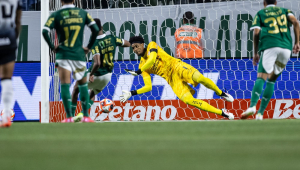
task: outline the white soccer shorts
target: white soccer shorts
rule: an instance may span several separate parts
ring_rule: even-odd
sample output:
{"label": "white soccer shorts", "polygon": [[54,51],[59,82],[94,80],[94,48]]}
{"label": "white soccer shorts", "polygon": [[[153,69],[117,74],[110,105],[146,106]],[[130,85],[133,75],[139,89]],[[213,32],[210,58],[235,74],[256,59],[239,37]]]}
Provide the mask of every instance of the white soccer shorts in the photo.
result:
{"label": "white soccer shorts", "polygon": [[275,48],[271,48],[264,50],[263,55],[262,61],[262,65],[265,70],[268,74],[272,73],[274,70],[275,75],[279,75],[282,72],[290,58],[291,54],[291,50],[278,47],[273,47]]}
{"label": "white soccer shorts", "polygon": [[95,94],[97,94],[101,92],[107,85],[111,80],[112,73],[108,73],[104,75],[100,76],[94,76],[94,82],[89,82],[89,78],[90,74],[89,72],[87,75],[88,85],[88,87],[89,89],[94,91]]}
{"label": "white soccer shorts", "polygon": [[71,73],[72,71],[73,78],[76,80],[80,80],[84,77],[86,70],[86,62],[82,61],[74,60],[62,59],[58,59],[57,61],[56,59],[56,64],[57,62],[58,66],[70,71]]}

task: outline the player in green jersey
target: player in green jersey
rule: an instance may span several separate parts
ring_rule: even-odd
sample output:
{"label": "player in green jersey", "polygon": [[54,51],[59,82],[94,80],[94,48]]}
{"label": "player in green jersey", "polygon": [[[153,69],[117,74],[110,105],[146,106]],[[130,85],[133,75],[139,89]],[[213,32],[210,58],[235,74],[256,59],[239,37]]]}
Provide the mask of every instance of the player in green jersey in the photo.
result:
{"label": "player in green jersey", "polygon": [[[264,0],[264,4],[265,8],[259,11],[256,15],[252,25],[251,30],[254,29],[254,50],[253,65],[256,66],[258,62],[258,70],[257,79],[255,82],[252,92],[250,107],[246,111],[242,113],[241,118],[246,119],[247,117],[256,113],[256,105],[261,95],[263,86],[266,81],[266,87],[263,93],[261,104],[258,111],[256,115],[257,120],[263,120],[263,114],[273,94],[274,90],[274,85],[277,79],[285,67],[291,55],[291,52],[297,53],[300,51],[299,38],[299,30],[300,32],[299,24],[292,11],[281,7],[277,7],[277,0]],[[290,29],[291,25],[295,26],[294,27],[295,41],[293,45]]]}
{"label": "player in green jersey", "polygon": [[[56,63],[58,66],[58,70],[61,83],[61,95],[64,106],[66,113],[66,119],[61,122],[73,122],[71,108],[71,96],[69,91],[70,85],[70,77],[72,72],[73,78],[79,83],[80,98],[82,102],[82,105],[84,117],[83,122],[94,122],[89,118],[88,111],[88,105],[89,97],[87,85],[87,79],[85,74],[86,68],[86,59],[85,54],[91,49],[96,38],[99,30],[92,17],[85,11],[81,9],[77,8],[73,5],[74,0],[61,0],[63,7],[62,5],[61,9],[51,14],[42,31],[44,38],[48,44],[51,49],[56,53]],[[84,29],[85,25],[89,26],[92,32],[91,38],[87,47],[82,47]],[[59,42],[59,46],[54,46],[48,34],[51,29],[55,29],[58,36]]]}
{"label": "player in green jersey", "polygon": [[[103,90],[111,79],[112,74],[114,65],[114,59],[115,51],[117,46],[130,47],[130,43],[126,40],[120,38],[113,35],[107,35],[103,33],[103,30],[100,19],[94,18],[95,21],[100,30],[93,47],[92,48],[93,59],[92,64],[88,71],[87,77],[89,77],[88,87],[91,91],[90,92],[90,98],[88,107],[89,109],[94,102],[95,96]],[[80,92],[78,86],[77,82],[73,89],[72,98],[72,113],[74,116],[77,105],[77,101],[78,93]],[[83,115],[80,112],[77,116],[73,118],[75,122],[80,121]],[[95,61],[99,56],[101,65],[95,64],[100,62]]]}

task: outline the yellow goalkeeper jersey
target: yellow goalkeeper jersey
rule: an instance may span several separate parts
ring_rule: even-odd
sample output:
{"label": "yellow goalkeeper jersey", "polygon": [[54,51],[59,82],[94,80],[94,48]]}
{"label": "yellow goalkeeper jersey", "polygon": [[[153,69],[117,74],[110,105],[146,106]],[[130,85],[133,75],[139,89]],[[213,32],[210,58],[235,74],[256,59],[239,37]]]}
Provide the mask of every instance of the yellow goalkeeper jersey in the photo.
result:
{"label": "yellow goalkeeper jersey", "polygon": [[172,73],[176,68],[181,61],[181,60],[175,58],[166,53],[165,51],[154,42],[152,40],[147,47],[147,50],[145,54],[141,58],[141,59],[139,66],[140,70],[142,67],[146,62],[150,55],[150,51],[157,49],[157,54],[155,62],[152,66],[144,71],[145,72],[146,72],[149,74],[154,74],[158,75],[162,77],[169,83]]}
{"label": "yellow goalkeeper jersey", "polygon": [[160,47],[154,42],[150,42],[147,48],[146,53],[142,57],[139,65],[139,69],[141,69],[143,78],[144,80],[145,86],[137,90],[137,94],[141,94],[150,91],[152,88],[152,86],[150,74],[155,74],[160,76],[166,80],[173,90],[176,95],[180,98],[185,94],[189,92],[194,95],[195,91],[186,83],[192,84],[194,87],[198,85],[198,83],[192,80],[193,73],[198,70],[186,63],[169,55]]}

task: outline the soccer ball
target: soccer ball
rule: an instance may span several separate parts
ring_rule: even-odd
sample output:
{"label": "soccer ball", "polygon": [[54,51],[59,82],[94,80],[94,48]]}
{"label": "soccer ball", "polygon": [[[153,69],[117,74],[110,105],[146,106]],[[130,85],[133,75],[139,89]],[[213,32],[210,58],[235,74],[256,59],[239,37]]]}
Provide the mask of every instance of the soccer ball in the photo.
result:
{"label": "soccer ball", "polygon": [[[11,109],[10,111],[11,115],[11,122],[13,120],[15,116],[15,112]],[[2,109],[1,114],[1,118],[4,113]]]}
{"label": "soccer ball", "polygon": [[102,100],[101,100],[99,104],[100,108],[104,113],[108,113],[112,111],[114,107],[114,102],[112,100],[108,99],[104,99]]}

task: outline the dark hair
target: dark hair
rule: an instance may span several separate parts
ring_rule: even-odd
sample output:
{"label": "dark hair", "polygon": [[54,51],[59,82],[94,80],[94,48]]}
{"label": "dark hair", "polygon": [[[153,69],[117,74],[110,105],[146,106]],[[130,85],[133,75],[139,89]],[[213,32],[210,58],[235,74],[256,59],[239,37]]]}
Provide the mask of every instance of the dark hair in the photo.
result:
{"label": "dark hair", "polygon": [[98,25],[99,30],[103,29],[102,28],[102,27],[100,19],[96,18],[94,18],[94,22],[95,20],[97,27]]}
{"label": "dark hair", "polygon": [[137,43],[144,43],[144,39],[140,36],[134,36],[129,38],[131,39],[129,40],[130,44]]}
{"label": "dark hair", "polygon": [[188,11],[184,13],[183,16],[183,21],[186,23],[192,23],[193,25],[194,21],[194,14],[190,11]]}
{"label": "dark hair", "polygon": [[72,0],[62,0],[63,2],[68,3],[72,3],[74,1]]}
{"label": "dark hair", "polygon": [[276,0],[266,0],[264,1],[268,4],[267,5],[271,4],[275,4]]}

